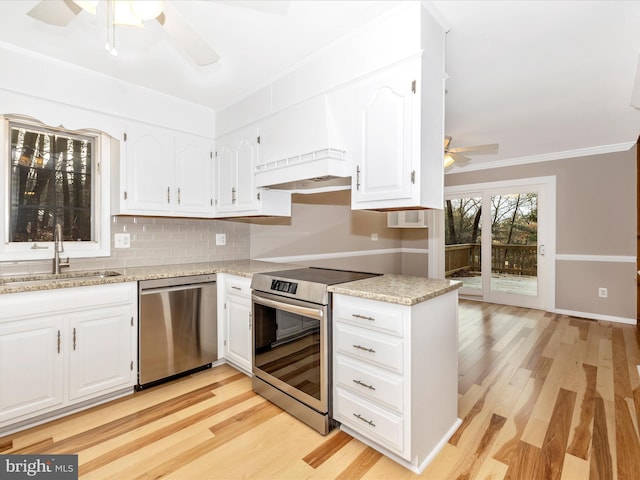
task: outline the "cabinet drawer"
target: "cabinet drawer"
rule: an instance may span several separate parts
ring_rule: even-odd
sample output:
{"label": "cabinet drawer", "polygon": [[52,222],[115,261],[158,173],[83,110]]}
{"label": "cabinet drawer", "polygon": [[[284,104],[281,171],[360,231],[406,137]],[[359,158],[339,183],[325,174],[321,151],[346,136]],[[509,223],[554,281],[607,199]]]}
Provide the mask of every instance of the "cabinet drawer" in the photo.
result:
{"label": "cabinet drawer", "polygon": [[344,388],[378,403],[393,410],[399,414],[403,413],[403,398],[404,380],[401,376],[388,373],[384,371],[370,367],[355,360],[350,359],[342,355],[337,355],[335,367],[335,377],[336,385]]}
{"label": "cabinet drawer", "polygon": [[404,422],[403,418],[350,394],[338,387],[334,404],[334,417],[343,424],[352,428],[368,438],[390,449],[402,454],[404,447]]}
{"label": "cabinet drawer", "polygon": [[403,337],[403,306],[397,305],[386,304],[382,302],[350,297],[341,296],[335,304],[335,318],[337,321],[344,322],[360,327],[378,331],[384,333]]}
{"label": "cabinet drawer", "polygon": [[363,329],[355,328],[344,324],[336,323],[334,333],[334,342],[336,353],[343,353],[365,361],[391,370],[398,373],[403,373],[403,341],[401,338],[379,334]]}
{"label": "cabinet drawer", "polygon": [[228,293],[238,295],[243,295],[250,296],[250,285],[251,281],[247,278],[241,277],[225,276],[225,292]]}

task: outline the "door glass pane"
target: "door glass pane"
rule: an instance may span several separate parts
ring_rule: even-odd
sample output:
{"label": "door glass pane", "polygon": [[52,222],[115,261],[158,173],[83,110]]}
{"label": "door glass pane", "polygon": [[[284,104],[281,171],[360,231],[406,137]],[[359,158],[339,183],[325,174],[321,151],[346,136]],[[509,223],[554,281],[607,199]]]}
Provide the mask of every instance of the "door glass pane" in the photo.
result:
{"label": "door glass pane", "polygon": [[536,192],[498,195],[491,196],[491,224],[492,228],[491,265],[491,291],[495,292],[534,296],[538,294],[537,263],[537,210],[538,197]]}
{"label": "door glass pane", "polygon": [[462,281],[464,287],[470,289],[472,293],[480,293],[482,288],[481,269],[481,197],[463,198],[446,200],[445,205],[445,278]]}

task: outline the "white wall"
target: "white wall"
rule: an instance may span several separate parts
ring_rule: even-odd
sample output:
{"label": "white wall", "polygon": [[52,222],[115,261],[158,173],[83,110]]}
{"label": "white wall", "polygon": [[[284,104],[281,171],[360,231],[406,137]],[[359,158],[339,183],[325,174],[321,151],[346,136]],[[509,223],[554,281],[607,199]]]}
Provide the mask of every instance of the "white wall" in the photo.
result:
{"label": "white wall", "polygon": [[94,128],[105,132],[119,139],[128,122],[138,122],[151,124],[213,139],[215,130],[215,114],[213,110],[100,74],[26,50],[0,43],[0,63],[3,67],[0,77],[0,114],[21,114],[31,116],[49,125],[56,126],[61,125],[69,129]]}

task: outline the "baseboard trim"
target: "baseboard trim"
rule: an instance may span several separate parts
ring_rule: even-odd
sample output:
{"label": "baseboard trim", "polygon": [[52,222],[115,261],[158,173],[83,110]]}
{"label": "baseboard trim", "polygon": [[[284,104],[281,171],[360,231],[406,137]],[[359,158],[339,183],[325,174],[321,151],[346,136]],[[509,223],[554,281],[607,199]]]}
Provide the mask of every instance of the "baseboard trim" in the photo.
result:
{"label": "baseboard trim", "polygon": [[568,261],[591,262],[625,263],[636,263],[636,256],[606,255],[589,255],[567,254],[555,254],[555,261]]}
{"label": "baseboard trim", "polygon": [[634,318],[630,318],[613,316],[594,313],[569,310],[561,309],[555,309],[555,313],[584,318],[595,320],[608,321],[612,322],[632,325],[636,325],[638,319]]}

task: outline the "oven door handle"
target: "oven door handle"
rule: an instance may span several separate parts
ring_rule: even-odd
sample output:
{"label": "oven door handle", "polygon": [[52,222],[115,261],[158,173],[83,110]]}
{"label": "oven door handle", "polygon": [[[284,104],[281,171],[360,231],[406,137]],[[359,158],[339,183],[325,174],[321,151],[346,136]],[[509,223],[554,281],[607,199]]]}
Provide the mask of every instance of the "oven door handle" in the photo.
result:
{"label": "oven door handle", "polygon": [[305,307],[269,299],[253,294],[252,297],[253,302],[269,307],[288,312],[305,316],[311,318],[322,320],[324,317],[324,311],[320,309]]}

